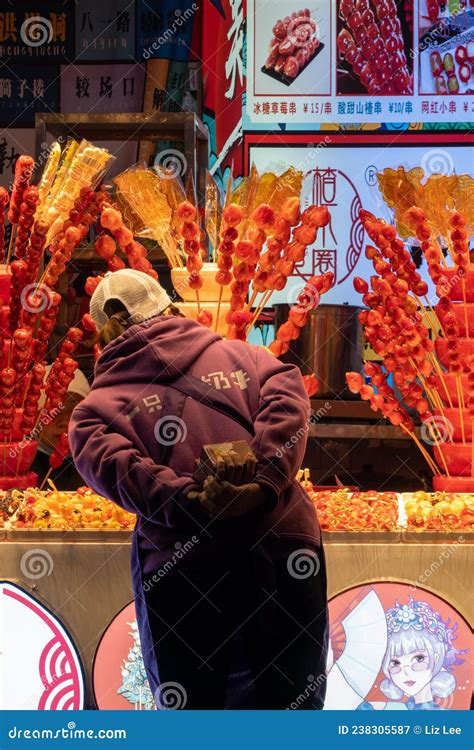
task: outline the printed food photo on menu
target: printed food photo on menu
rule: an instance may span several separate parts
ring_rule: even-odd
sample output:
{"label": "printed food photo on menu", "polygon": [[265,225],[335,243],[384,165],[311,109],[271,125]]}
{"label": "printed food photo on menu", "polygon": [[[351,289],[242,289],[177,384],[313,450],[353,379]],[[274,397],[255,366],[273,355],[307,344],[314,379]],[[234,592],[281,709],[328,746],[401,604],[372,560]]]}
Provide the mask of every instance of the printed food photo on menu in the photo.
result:
{"label": "printed food photo on menu", "polygon": [[311,8],[305,7],[302,0],[291,0],[287,2],[270,3],[265,0],[255,0],[255,94],[275,95],[288,93],[300,95],[327,95],[331,94],[330,65],[330,39],[331,5],[326,2],[312,3]]}
{"label": "printed food photo on menu", "polygon": [[339,0],[338,5],[337,30],[337,93],[341,95],[408,96],[413,94],[413,77],[412,72],[413,50],[413,12],[411,3],[398,3],[394,0]]}
{"label": "printed food photo on menu", "polygon": [[474,91],[474,0],[419,0],[419,93],[438,95],[469,94]]}

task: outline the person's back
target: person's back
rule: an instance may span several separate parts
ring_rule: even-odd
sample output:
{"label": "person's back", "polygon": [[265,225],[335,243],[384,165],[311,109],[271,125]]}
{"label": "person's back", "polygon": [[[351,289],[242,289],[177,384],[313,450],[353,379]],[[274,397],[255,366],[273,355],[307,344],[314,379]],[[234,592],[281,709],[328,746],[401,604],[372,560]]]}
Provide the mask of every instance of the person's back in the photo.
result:
{"label": "person's back", "polygon": [[[301,485],[294,480],[304,455],[309,404],[299,370],[291,365],[284,365],[265,351],[242,342],[225,341],[194,321],[177,317],[161,317],[132,328],[109,346],[98,362],[91,394],[73,413],[72,445],[77,467],[94,489],[132,511],[143,513],[138,528],[141,549],[147,552],[144,560],[146,572],[165,563],[174,552],[176,543],[183,543],[202,528],[205,519],[186,494],[193,489],[192,473],[202,445],[246,439],[258,458],[257,476],[277,497],[270,513],[258,513],[238,521],[239,531],[259,539],[271,530],[273,538],[282,535],[320,544],[320,540],[314,507]],[[139,449],[142,460],[161,465],[165,454],[167,468],[180,477],[177,481],[163,473],[162,484],[147,498],[142,493],[153,479],[152,468],[142,487],[137,483],[130,457],[124,449],[116,455],[113,481],[111,464],[103,465],[90,449],[93,441],[88,421],[96,414],[107,422],[111,453],[115,450],[114,435],[119,448],[125,441]],[[208,386],[209,397],[220,397],[231,402],[237,412],[254,425],[255,437],[233,419],[192,398],[170,403],[169,396],[175,382],[180,378],[188,389],[192,375]],[[227,536],[236,537],[235,524],[215,522],[216,542]],[[204,540],[194,554],[215,554],[211,539]],[[294,436],[291,448],[283,447]]]}
{"label": "person's back", "polygon": [[[286,708],[298,697],[298,708],[322,708],[325,689],[324,680],[308,691],[308,674],[324,675],[327,643],[326,580],[324,558],[315,511],[308,497],[295,478],[304,455],[308,428],[309,403],[298,368],[283,364],[266,351],[241,342],[225,341],[200,325],[181,316],[158,283],[138,271],[122,270],[105,277],[91,298],[91,314],[99,330],[100,354],[91,393],[73,412],[70,431],[71,451],[80,473],[94,490],[137,515],[132,564],[136,609],[145,667],[158,708],[169,707],[166,688],[176,684],[183,694],[182,708],[224,708],[233,638],[242,637],[252,676],[256,708]],[[255,457],[249,455],[239,464],[230,453],[201,485],[193,476],[194,465],[204,445],[245,439]]]}

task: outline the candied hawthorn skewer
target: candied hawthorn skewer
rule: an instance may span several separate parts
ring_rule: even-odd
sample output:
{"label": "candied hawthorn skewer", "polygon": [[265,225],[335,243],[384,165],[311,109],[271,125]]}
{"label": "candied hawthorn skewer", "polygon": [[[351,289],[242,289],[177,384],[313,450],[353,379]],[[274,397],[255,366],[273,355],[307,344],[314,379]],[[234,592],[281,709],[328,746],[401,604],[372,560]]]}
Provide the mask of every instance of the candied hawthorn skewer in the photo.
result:
{"label": "candied hawthorn skewer", "polygon": [[95,248],[97,253],[106,260],[110,271],[116,271],[125,268],[125,264],[116,254],[116,242],[125,255],[131,268],[145,273],[158,280],[158,276],[147,257],[147,252],[145,247],[134,239],[133,234],[124,223],[121,212],[113,207],[105,205],[101,214],[101,226],[109,231],[112,236],[105,234],[100,235],[95,242]]}
{"label": "candied hawthorn skewer", "polygon": [[[301,260],[303,260],[307,247],[315,242],[318,230],[328,225],[330,221],[330,214],[326,206],[310,206],[301,215],[299,208],[299,198],[287,200],[282,208],[283,217],[293,229],[291,236],[291,244],[285,234],[283,242],[283,257],[275,261],[274,270],[269,271],[266,279],[263,284],[267,290],[255,312],[248,333],[258,320],[262,310],[268,302],[274,291],[280,291],[285,287],[288,277],[294,273],[295,262],[295,247],[302,248],[302,255]],[[331,278],[331,285],[334,277],[331,273],[327,278]],[[266,245],[270,245],[271,239]]]}
{"label": "candied hawthorn skewer", "polygon": [[466,286],[466,275],[470,260],[469,239],[465,227],[466,223],[464,217],[457,211],[451,215],[450,220],[451,230],[449,234],[452,245],[452,251],[457,274],[461,279],[464,309],[464,317],[466,336],[469,336],[468,316]]}
{"label": "candied hawthorn skewer", "polygon": [[33,158],[27,155],[20,155],[15,164],[14,177],[8,213],[8,219],[11,225],[11,230],[9,246],[5,265],[9,265],[10,258],[14,243],[17,226],[20,220],[24,192],[28,188],[32,175],[34,166],[34,162]]}
{"label": "candied hawthorn skewer", "polygon": [[[235,252],[236,244],[235,244],[239,237],[239,228],[245,217],[245,213],[244,208],[236,204],[230,203],[223,209],[222,220],[219,235],[219,244],[217,250],[217,262],[218,270],[216,274],[215,279],[220,288],[214,329],[217,333],[219,322],[221,305],[224,286],[228,286],[232,281],[233,275],[231,270],[234,264],[233,257]],[[244,305],[240,306],[240,296],[236,300],[233,293],[231,300],[231,310],[235,310],[242,309]]]}
{"label": "candied hawthorn skewer", "polygon": [[284,354],[288,351],[291,341],[299,338],[302,329],[306,324],[310,314],[319,304],[320,297],[328,291],[332,286],[334,280],[334,276],[330,271],[320,276],[315,276],[308,280],[303,290],[299,294],[295,305],[290,309],[287,321],[280,325],[277,331],[275,340],[270,344],[269,349],[276,357],[280,356]]}
{"label": "candied hawthorn skewer", "polygon": [[382,382],[378,387],[376,394],[372,386],[366,384],[361,374],[356,372],[350,372],[346,373],[346,380],[349,389],[352,393],[360,395],[363,400],[370,401],[374,411],[380,411],[384,417],[388,419],[393,426],[398,426],[404,431],[412,437],[430,467],[435,474],[441,473],[429,454],[419,440],[414,431],[413,421],[406,410],[399,403],[393,390],[386,382],[386,375],[382,372],[381,368],[377,368],[378,374],[382,377]]}
{"label": "candied hawthorn skewer", "polygon": [[0,187],[0,263],[4,264],[3,263],[5,259],[5,231],[6,211],[9,201],[9,193],[4,187]]}
{"label": "candied hawthorn skewer", "polygon": [[[250,227],[246,227],[245,234],[247,238],[242,239],[235,245],[235,258],[241,262],[233,267],[233,274],[234,280],[231,287],[232,294],[231,303],[231,311],[228,317],[229,326],[228,333],[229,338],[238,338],[244,341],[248,333],[247,326],[252,323],[253,316],[248,307],[244,310],[251,280],[254,278],[256,269],[267,234],[275,224],[275,211],[267,204],[260,204],[252,213],[249,219]],[[269,245],[273,238],[270,238],[267,243]]]}
{"label": "candied hawthorn skewer", "polygon": [[38,188],[34,186],[28,186],[23,193],[23,201],[20,207],[20,216],[18,221],[13,254],[19,259],[24,258],[27,252],[28,244],[35,220],[35,215],[37,207],[39,203],[39,197]]}
{"label": "candied hawthorn skewer", "polygon": [[49,468],[40,486],[40,492],[46,484],[53,470],[54,470],[60,467],[69,453],[70,453],[70,449],[67,432],[63,432],[60,436],[57,444],[54,450],[49,457]]}
{"label": "candied hawthorn skewer", "polygon": [[201,242],[199,225],[197,221],[198,217],[197,210],[188,200],[182,202],[177,206],[176,213],[176,217],[179,223],[179,233],[182,240],[186,257],[186,267],[189,274],[188,279],[188,286],[195,291],[198,313],[201,313],[199,290],[203,285],[203,280],[200,273],[203,263],[201,256]]}

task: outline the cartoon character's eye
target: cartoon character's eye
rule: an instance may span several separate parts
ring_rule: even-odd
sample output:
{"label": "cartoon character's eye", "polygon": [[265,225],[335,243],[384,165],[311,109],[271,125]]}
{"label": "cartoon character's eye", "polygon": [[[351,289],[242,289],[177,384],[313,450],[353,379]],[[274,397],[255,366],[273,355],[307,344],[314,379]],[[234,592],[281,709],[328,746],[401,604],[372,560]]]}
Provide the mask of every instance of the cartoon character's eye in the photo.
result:
{"label": "cartoon character's eye", "polygon": [[416,654],[414,658],[415,661],[419,663],[425,660],[426,658],[426,656],[422,654]]}
{"label": "cartoon character's eye", "polygon": [[390,662],[390,666],[393,667],[399,667],[400,665],[400,661],[396,660],[397,659],[392,659]]}

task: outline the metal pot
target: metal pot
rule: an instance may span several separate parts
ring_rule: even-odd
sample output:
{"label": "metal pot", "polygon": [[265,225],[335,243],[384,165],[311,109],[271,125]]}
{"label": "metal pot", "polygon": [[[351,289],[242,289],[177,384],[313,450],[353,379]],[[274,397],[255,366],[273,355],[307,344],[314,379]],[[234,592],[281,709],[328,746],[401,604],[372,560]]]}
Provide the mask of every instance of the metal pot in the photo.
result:
{"label": "metal pot", "polygon": [[[282,361],[297,364],[304,374],[315,373],[319,383],[318,398],[334,399],[332,398],[351,399],[359,398],[348,390],[345,380],[345,372],[350,371],[361,372],[363,363],[363,337],[362,328],[357,316],[362,308],[346,305],[321,304],[317,309],[310,313],[309,321],[302,331],[299,339],[291,342],[289,352],[281,357]],[[288,304],[276,304],[275,309],[275,324],[276,328],[287,320],[289,309]]]}

